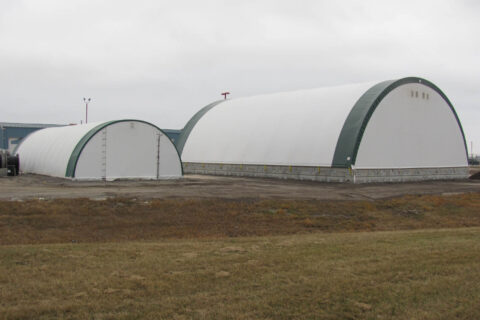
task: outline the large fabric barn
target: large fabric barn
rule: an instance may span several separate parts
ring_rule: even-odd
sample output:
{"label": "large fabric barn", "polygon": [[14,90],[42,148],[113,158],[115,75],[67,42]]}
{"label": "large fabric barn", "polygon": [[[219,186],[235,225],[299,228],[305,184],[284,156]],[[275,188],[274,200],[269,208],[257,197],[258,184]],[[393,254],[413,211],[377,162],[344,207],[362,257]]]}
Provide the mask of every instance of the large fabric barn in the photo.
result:
{"label": "large fabric barn", "polygon": [[267,177],[301,179],[321,181],[357,182],[398,181],[464,178],[468,176],[466,143],[459,119],[447,96],[434,84],[422,78],[411,77],[377,83],[366,83],[289,92],[218,101],[203,108],[188,122],[177,142],[186,173]]}
{"label": "large fabric barn", "polygon": [[20,171],[27,173],[32,173],[83,180],[98,179],[112,180],[121,178],[128,179],[152,179],[173,178],[182,177],[182,168],[180,158],[174,145],[164,132],[152,124],[137,120],[119,120],[106,122],[43,129],[32,133],[25,138],[14,152],[20,156]]}

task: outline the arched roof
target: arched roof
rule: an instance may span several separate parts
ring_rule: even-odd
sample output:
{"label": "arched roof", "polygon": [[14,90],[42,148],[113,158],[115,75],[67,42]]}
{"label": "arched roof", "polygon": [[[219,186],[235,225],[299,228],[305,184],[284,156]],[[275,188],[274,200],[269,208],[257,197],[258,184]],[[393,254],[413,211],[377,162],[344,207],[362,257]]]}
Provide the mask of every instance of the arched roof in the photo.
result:
{"label": "arched roof", "polygon": [[177,149],[180,154],[182,153],[185,143],[188,138],[190,134],[190,133],[197,123],[208,111],[220,103],[226,101],[224,100],[218,100],[204,107],[195,114],[187,123],[181,132],[181,133],[178,139],[175,143]]}
{"label": "arched roof", "polygon": [[[163,130],[151,123],[141,120],[125,119],[120,120],[116,120],[99,123],[97,125],[85,132],[81,139],[78,142],[72,152],[67,165],[65,176],[68,177],[75,177],[75,170],[81,153],[90,139],[94,136],[104,128],[115,123],[133,121],[144,123],[154,127],[161,132],[166,136],[167,136]],[[175,147],[175,149],[180,160],[180,155]],[[182,168],[182,176],[183,174],[183,166]]]}
{"label": "arched roof", "polygon": [[375,110],[382,100],[392,91],[399,86],[412,83],[416,83],[424,85],[432,89],[440,95],[450,108],[455,118],[462,136],[465,148],[465,152],[467,155],[467,147],[464,132],[457,114],[453,106],[447,97],[438,87],[428,80],[416,77],[407,77],[397,80],[384,81],[373,86],[364,93],[355,104],[346,119],[338,140],[332,164],[333,167],[348,167],[355,164],[359,147],[365,130],[370,119]]}
{"label": "arched roof", "polygon": [[[179,164],[179,170],[183,175],[183,169],[180,163],[180,155],[167,136],[160,128],[146,121],[131,119],[118,120],[103,122],[97,122],[80,125],[76,125],[43,129],[36,131],[24,138],[14,153],[20,154],[21,164],[21,168],[28,168],[28,172],[36,173],[60,177],[66,177],[75,178],[79,160],[84,150],[90,141],[95,137],[105,128],[112,125],[129,122],[145,124],[146,128],[151,127],[154,131],[162,133],[166,137],[162,143],[172,145],[168,149],[175,154],[168,157],[172,159],[176,157]],[[124,149],[129,151],[135,150],[135,146],[125,145]],[[147,147],[152,149],[156,146],[152,145]]]}
{"label": "arched roof", "polygon": [[27,165],[36,173],[60,177],[65,177],[66,170],[68,162],[75,147],[82,138],[90,131],[102,123],[96,122],[86,124],[42,129],[34,132],[25,137],[18,146],[15,151],[16,154],[20,154],[21,166],[25,167]]}
{"label": "arched roof", "polygon": [[184,162],[229,163],[284,165],[303,165],[345,167],[355,165],[358,149],[366,127],[373,113],[382,100],[397,87],[410,83],[424,85],[434,90],[448,105],[458,125],[466,152],[466,145],[463,130],[457,115],[451,103],[442,91],[432,83],[422,78],[409,77],[398,80],[305,90],[218,101],[209,105],[198,112],[186,125],[177,145]]}

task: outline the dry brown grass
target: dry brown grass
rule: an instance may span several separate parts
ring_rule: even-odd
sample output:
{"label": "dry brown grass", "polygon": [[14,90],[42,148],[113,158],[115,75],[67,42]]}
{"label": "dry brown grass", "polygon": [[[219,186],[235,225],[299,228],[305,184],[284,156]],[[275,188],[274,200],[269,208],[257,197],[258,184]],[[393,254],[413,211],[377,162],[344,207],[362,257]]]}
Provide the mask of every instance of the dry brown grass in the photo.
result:
{"label": "dry brown grass", "polygon": [[372,201],[219,200],[142,200],[117,198],[99,201],[85,199],[0,202],[0,319],[375,319],[476,319],[480,313],[480,267],[480,227],[480,197],[478,193],[444,196],[412,196]]}
{"label": "dry brown grass", "polygon": [[100,201],[81,199],[34,200],[22,202],[0,201],[0,244],[18,244],[121,241],[140,240],[153,240],[171,238],[208,238],[275,235],[321,232],[374,231],[466,227],[480,226],[480,193],[471,193],[446,196],[433,195],[409,196],[384,200],[368,201],[258,200],[232,200],[220,199],[198,200],[173,199],[163,200],[142,200],[117,198]]}
{"label": "dry brown grass", "polygon": [[5,319],[477,319],[480,312],[480,228],[436,230],[356,233],[322,233],[268,237],[242,238],[227,238],[211,240],[164,240],[160,242],[136,242],[61,244],[0,246],[0,318]]}

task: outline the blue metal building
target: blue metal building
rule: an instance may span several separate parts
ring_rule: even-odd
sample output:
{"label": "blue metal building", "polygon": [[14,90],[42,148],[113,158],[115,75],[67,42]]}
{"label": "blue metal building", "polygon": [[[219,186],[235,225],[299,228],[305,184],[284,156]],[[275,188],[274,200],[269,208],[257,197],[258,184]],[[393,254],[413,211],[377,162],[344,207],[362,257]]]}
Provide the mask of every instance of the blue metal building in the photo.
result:
{"label": "blue metal building", "polygon": [[177,140],[180,135],[182,130],[176,129],[162,129],[167,135],[174,144],[176,145]]}
{"label": "blue metal building", "polygon": [[9,150],[11,153],[21,140],[30,133],[43,128],[59,126],[63,126],[64,125],[52,124],[43,124],[21,123],[16,123],[0,122],[0,149]]}

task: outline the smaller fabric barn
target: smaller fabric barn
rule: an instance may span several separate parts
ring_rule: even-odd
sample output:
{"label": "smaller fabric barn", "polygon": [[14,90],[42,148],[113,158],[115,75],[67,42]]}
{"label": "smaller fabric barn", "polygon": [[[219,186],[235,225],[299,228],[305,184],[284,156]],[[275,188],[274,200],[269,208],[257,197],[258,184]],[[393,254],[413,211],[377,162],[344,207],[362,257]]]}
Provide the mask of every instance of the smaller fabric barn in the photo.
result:
{"label": "smaller fabric barn", "polygon": [[174,145],[165,133],[153,124],[138,120],[118,120],[112,121],[43,129],[32,133],[23,139],[21,143],[14,152],[20,156],[20,171],[26,173],[32,173],[72,179],[85,180],[103,179],[107,180],[124,179],[154,179],[177,178],[182,176],[182,167],[179,155]]}

